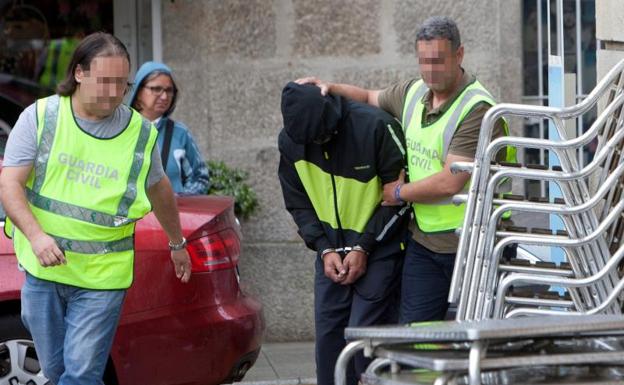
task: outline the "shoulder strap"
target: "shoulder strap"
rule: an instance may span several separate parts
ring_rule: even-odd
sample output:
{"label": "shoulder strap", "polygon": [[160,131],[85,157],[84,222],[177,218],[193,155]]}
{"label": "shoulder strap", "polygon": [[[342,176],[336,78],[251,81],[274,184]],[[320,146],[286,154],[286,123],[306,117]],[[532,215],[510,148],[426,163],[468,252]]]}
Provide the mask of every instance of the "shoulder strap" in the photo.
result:
{"label": "shoulder strap", "polygon": [[163,168],[166,174],[166,169],[168,161],[168,158],[170,150],[170,146],[173,133],[174,123],[173,119],[167,118],[166,126],[165,128],[163,146],[161,150],[161,157]]}

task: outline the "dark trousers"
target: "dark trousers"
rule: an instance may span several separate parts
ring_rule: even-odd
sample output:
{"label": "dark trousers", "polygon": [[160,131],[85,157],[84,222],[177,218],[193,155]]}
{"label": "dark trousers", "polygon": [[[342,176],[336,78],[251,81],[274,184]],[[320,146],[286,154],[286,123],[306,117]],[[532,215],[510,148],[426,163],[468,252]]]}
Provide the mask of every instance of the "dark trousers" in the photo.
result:
{"label": "dark trousers", "polygon": [[[322,261],[317,257],[315,277],[315,317],[317,385],[334,385],[334,370],[337,358],[346,343],[344,336],[344,328],[354,326],[365,326],[396,323],[398,319],[398,299],[402,260],[402,254],[377,260],[370,256],[366,273],[354,285],[345,286],[335,283],[325,276]],[[347,385],[356,385],[359,374],[363,372],[370,361],[365,359],[360,352],[354,359],[354,363],[347,369]]]}
{"label": "dark trousers", "polygon": [[403,267],[400,311],[399,323],[405,323],[438,320],[443,320],[449,306],[448,301],[448,295],[455,262],[455,253],[449,254],[436,253],[422,246],[409,236],[407,248]]}
{"label": "dark trousers", "polygon": [[[415,241],[408,235],[407,247],[403,267],[401,282],[400,312],[399,321],[402,324],[414,322],[419,322],[439,320],[444,320],[449,307],[448,296],[453,273],[456,254],[436,253],[424,247]],[[503,251],[502,259],[516,258],[516,245],[507,245]]]}

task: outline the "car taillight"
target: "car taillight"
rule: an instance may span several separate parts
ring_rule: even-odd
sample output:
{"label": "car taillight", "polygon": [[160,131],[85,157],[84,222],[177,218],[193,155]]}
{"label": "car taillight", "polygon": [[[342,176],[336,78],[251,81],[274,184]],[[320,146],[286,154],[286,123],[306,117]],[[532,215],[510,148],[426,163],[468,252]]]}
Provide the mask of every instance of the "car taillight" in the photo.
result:
{"label": "car taillight", "polygon": [[204,272],[235,268],[238,262],[240,251],[240,242],[236,233],[232,229],[227,229],[222,231],[212,234],[190,241],[187,246],[191,261],[193,272]]}

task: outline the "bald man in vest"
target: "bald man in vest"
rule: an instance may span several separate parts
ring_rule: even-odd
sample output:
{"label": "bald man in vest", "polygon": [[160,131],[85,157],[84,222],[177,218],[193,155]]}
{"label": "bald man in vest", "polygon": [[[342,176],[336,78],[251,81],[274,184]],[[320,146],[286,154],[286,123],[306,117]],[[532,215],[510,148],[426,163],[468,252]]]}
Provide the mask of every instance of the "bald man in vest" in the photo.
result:
{"label": "bald man in vest", "polygon": [[[464,52],[456,22],[447,17],[431,17],[424,22],[417,32],[415,45],[422,78],[397,83],[380,90],[369,90],[350,85],[326,82],[313,77],[298,79],[297,83],[313,83],[320,87],[323,94],[329,93],[343,96],[382,108],[401,121],[406,139],[409,183],[401,179],[384,186],[384,200],[388,205],[411,201],[415,218],[410,223],[410,232],[402,276],[400,323],[406,323],[444,319],[448,306],[448,295],[459,239],[455,231],[463,222],[465,207],[452,205],[451,197],[463,191],[469,182],[470,175],[466,173],[452,174],[449,168],[453,162],[473,161],[479,137],[481,122],[486,112],[496,101],[479,81],[462,67]],[[498,137],[508,134],[507,124],[502,120],[496,123],[493,136]],[[504,150],[497,154],[500,160],[515,160],[514,151]]]}

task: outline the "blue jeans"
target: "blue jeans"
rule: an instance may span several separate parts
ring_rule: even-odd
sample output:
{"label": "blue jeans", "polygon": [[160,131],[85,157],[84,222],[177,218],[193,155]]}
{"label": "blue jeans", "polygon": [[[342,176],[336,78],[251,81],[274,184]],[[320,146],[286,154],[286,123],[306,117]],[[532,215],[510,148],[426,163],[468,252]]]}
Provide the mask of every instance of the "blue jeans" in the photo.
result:
{"label": "blue jeans", "polygon": [[32,335],[40,364],[44,374],[54,385],[101,385],[104,372],[113,340],[126,290],[90,290],[38,279],[26,272],[26,280],[21,292],[22,320]]}
{"label": "blue jeans", "polygon": [[443,320],[449,307],[448,298],[456,254],[446,254],[436,253],[420,245],[408,234],[407,246],[402,275],[401,300],[399,322],[404,323]]}

